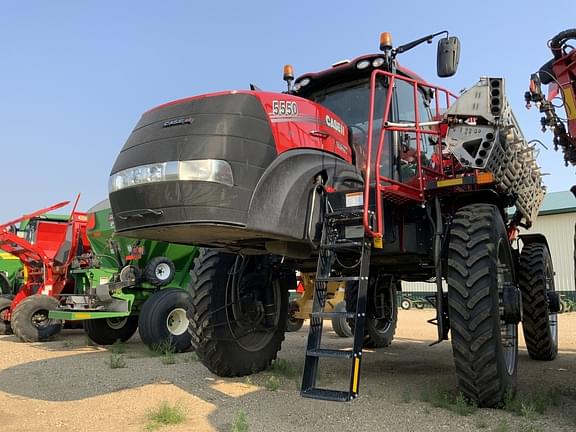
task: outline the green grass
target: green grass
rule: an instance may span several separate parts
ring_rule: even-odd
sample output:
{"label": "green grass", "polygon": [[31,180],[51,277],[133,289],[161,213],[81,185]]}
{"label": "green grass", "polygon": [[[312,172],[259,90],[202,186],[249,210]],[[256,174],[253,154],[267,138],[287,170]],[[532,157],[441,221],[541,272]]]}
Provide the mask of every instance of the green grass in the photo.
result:
{"label": "green grass", "polygon": [[237,414],[231,426],[230,431],[231,432],[248,432],[249,430],[249,426],[246,413],[242,410],[240,410]]}
{"label": "green grass", "polygon": [[115,343],[110,346],[110,352],[114,353],[115,354],[122,354],[126,353],[126,347],[124,343],[122,341],[118,340]]}
{"label": "green grass", "polygon": [[177,363],[175,349],[170,339],[168,339],[154,346],[152,349],[153,356],[161,356],[161,360],[163,364],[168,365]]}
{"label": "green grass", "polygon": [[524,417],[530,420],[535,419],[539,414],[543,414],[552,406],[558,406],[560,399],[560,392],[556,389],[550,389],[546,390],[541,390],[528,395],[518,395],[514,396],[511,392],[506,392],[504,399],[504,409],[518,416]]}
{"label": "green grass", "polygon": [[505,419],[502,419],[497,426],[495,430],[495,432],[511,432],[511,429],[508,423]]}
{"label": "green grass", "polygon": [[406,403],[410,403],[412,399],[410,392],[407,390],[406,390],[402,393],[401,398],[401,402]]}
{"label": "green grass", "polygon": [[484,429],[488,428],[488,424],[486,420],[485,419],[481,417],[476,420],[475,424],[478,429]]}
{"label": "green grass", "polygon": [[462,416],[467,416],[475,413],[478,409],[476,405],[470,402],[460,393],[456,394],[450,391],[437,389],[432,391],[428,390],[422,393],[421,399],[425,402],[429,403],[434,407],[442,408],[450,411]]}
{"label": "green grass", "polygon": [[520,432],[543,432],[543,429],[542,429],[533,423],[532,422],[528,422],[526,423],[521,425],[519,429]]}
{"label": "green grass", "polygon": [[181,356],[183,363],[191,363],[198,362],[199,360],[198,356],[193,352],[191,353],[187,353]]}
{"label": "green grass", "polygon": [[279,378],[275,375],[271,375],[265,380],[264,385],[269,391],[275,391],[279,389],[282,383],[281,379]]}
{"label": "green grass", "polygon": [[127,366],[126,360],[124,355],[122,354],[111,353],[109,362],[108,363],[111,369],[124,368]]}
{"label": "green grass", "polygon": [[147,430],[155,430],[163,426],[170,425],[179,424],[185,421],[186,417],[181,407],[177,405],[170,405],[167,401],[162,401],[159,406],[149,411],[147,415],[148,423],[146,427]]}
{"label": "green grass", "polygon": [[296,378],[300,375],[300,371],[296,365],[292,362],[281,359],[275,359],[270,366],[269,371],[275,374],[283,376],[290,379]]}

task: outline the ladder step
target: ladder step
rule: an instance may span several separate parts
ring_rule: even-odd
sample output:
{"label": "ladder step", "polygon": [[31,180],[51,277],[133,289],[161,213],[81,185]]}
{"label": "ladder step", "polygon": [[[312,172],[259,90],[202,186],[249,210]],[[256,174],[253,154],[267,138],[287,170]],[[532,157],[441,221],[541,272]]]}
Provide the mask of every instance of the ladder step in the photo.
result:
{"label": "ladder step", "polygon": [[306,351],[308,356],[318,357],[341,358],[352,359],[354,354],[352,351],[348,351],[333,349],[325,349],[317,348],[319,349],[310,350]]}
{"label": "ladder step", "polygon": [[349,392],[345,391],[332,390],[326,389],[316,388],[312,388],[301,392],[301,395],[304,397],[329,401],[335,401],[342,402],[349,401],[351,398]]}
{"label": "ladder step", "polygon": [[326,218],[334,219],[338,219],[345,216],[348,218],[349,217],[361,219],[363,218],[363,209],[353,208],[343,208],[345,209],[333,210],[335,211],[325,213]]}
{"label": "ladder step", "polygon": [[311,312],[309,316],[324,318],[322,319],[343,318],[341,317],[350,318],[355,318],[356,314],[355,312]]}
{"label": "ladder step", "polygon": [[360,248],[364,245],[362,241],[349,241],[347,242],[342,242],[334,244],[328,245],[321,245],[321,248],[332,250],[339,249],[349,249]]}
{"label": "ladder step", "polygon": [[345,276],[331,276],[329,277],[324,277],[316,278],[316,281],[322,282],[339,281],[345,282],[348,281],[357,281],[361,280],[361,277],[357,276],[351,276],[353,277],[348,276],[344,277]]}

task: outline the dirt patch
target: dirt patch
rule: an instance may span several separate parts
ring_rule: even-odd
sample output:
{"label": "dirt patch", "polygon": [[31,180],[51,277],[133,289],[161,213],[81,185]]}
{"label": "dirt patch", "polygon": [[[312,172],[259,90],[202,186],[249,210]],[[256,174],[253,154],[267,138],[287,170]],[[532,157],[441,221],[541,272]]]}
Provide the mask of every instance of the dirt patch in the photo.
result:
{"label": "dirt patch", "polygon": [[[396,431],[481,430],[572,431],[576,429],[576,313],[559,315],[560,353],[557,361],[537,362],[529,359],[521,341],[519,369],[519,396],[524,397],[549,397],[554,400],[546,403],[544,413],[518,410],[514,413],[503,410],[480,409],[465,417],[448,409],[434,406],[435,395],[454,390],[456,385],[450,343],[428,346],[435,339],[435,327],[425,323],[432,315],[431,310],[400,311],[398,330],[393,345],[385,350],[365,351],[359,399],[351,403],[342,404],[310,400],[299,397],[298,389],[307,333],[306,326],[300,332],[288,334],[279,357],[284,361],[283,368],[240,379],[224,379],[214,376],[190,353],[176,355],[174,364],[166,364],[161,357],[151,355],[136,336],[123,347],[126,368],[110,369],[111,350],[89,345],[82,331],[67,331],[55,342],[31,344],[20,343],[12,336],[0,336],[0,422],[3,432],[51,429],[71,431],[143,431],[149,425],[145,414],[164,401],[179,405],[186,414],[185,423],[164,427],[161,431],[228,431],[241,411],[245,413],[251,431],[309,431],[360,430]],[[346,388],[349,364],[339,360],[327,361],[321,367],[320,382],[330,387]],[[352,342],[327,331],[324,344],[336,348],[346,348]]]}

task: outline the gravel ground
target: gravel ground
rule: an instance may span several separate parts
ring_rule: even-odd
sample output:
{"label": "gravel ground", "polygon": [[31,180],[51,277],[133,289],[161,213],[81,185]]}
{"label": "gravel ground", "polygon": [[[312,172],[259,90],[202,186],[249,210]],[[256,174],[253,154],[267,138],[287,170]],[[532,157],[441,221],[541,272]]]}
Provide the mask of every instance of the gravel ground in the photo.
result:
{"label": "gravel ground", "polygon": [[[527,399],[554,393],[554,404],[548,404],[544,413],[534,412],[528,402],[524,407],[524,416],[506,410],[480,409],[467,416],[434,406],[427,399],[437,400],[442,392],[453,391],[456,385],[449,341],[430,347],[436,329],[425,321],[433,315],[431,310],[400,311],[397,336],[391,347],[373,352],[365,350],[359,400],[343,404],[301,398],[297,391],[307,332],[306,328],[288,335],[279,356],[288,366],[286,371],[265,372],[247,378],[222,379],[212,374],[190,353],[175,355],[176,364],[164,364],[161,357],[152,357],[136,336],[125,345],[126,368],[110,369],[111,352],[106,348],[91,346],[81,330],[67,330],[54,342],[30,344],[19,343],[13,336],[0,336],[0,427],[2,431],[35,431],[49,429],[72,431],[144,431],[148,426],[147,412],[164,401],[179,405],[186,413],[186,421],[180,425],[163,427],[161,431],[229,431],[235,418],[243,411],[252,431],[390,431],[576,431],[576,313],[560,315],[560,355],[554,362],[536,362],[529,359],[521,341],[519,369],[519,398]],[[348,378],[348,362],[335,360],[322,363],[320,379],[327,387],[345,388]],[[351,340],[339,338],[332,332],[326,332],[325,345],[342,348],[349,346]]]}

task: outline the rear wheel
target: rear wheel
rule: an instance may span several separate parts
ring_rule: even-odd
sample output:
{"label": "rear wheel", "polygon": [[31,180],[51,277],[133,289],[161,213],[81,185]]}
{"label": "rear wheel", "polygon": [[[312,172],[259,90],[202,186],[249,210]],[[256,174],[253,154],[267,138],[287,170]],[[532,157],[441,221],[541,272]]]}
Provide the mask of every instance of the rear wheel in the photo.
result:
{"label": "rear wheel", "polygon": [[296,302],[292,301],[289,305],[288,312],[286,327],[286,332],[295,332],[301,329],[304,323],[304,319],[294,317],[295,312],[299,310],[299,308]]}
{"label": "rear wheel", "polygon": [[189,322],[186,316],[186,312],[189,305],[188,293],[182,289],[174,288],[166,288],[153,294],[150,298],[145,301],[139,316],[139,332],[142,340],[147,346],[153,350],[157,350],[161,347],[169,348],[175,352],[183,352],[187,350],[191,347],[191,337],[188,331]]}
{"label": "rear wheel", "polygon": [[4,335],[11,334],[12,332],[10,321],[7,319],[10,309],[12,302],[11,298],[4,297],[0,297],[0,335]]}
{"label": "rear wheel", "polygon": [[551,258],[547,246],[541,243],[531,243],[524,246],[520,255],[519,276],[519,285],[523,295],[523,318],[522,323],[524,335],[528,352],[531,358],[537,360],[552,360],[556,358],[558,351],[558,325],[557,312],[552,312],[549,307],[549,295],[555,295],[554,274]]}
{"label": "rear wheel", "polygon": [[48,318],[48,314],[50,310],[58,309],[59,303],[56,298],[45,295],[34,295],[25,298],[19,303],[13,311],[11,324],[13,333],[20,339],[25,342],[36,342],[49,340],[61,331],[62,327],[62,321]]}
{"label": "rear wheel", "polygon": [[288,289],[296,285],[295,274],[283,274],[273,268],[270,257],[244,257],[207,250],[201,250],[191,274],[191,304],[188,310],[189,328],[192,338],[192,343],[199,358],[206,367],[219,376],[241,376],[250,374],[266,369],[276,357],[284,337],[288,308]]}
{"label": "rear wheel", "polygon": [[[339,317],[337,318],[332,318],[331,323],[333,329],[338,336],[343,337],[351,337],[353,334],[352,329],[349,324],[346,318]],[[337,304],[334,308],[334,312],[339,313],[346,313],[346,304],[344,301]]]}
{"label": "rear wheel", "polygon": [[493,407],[501,404],[507,392],[515,393],[517,368],[518,344],[517,323],[519,318],[511,319],[503,311],[516,307],[519,315],[519,303],[506,306],[503,301],[515,293],[513,260],[505,226],[498,207],[487,204],[474,204],[462,207],[454,215],[450,234],[448,260],[448,301],[453,353],[459,387],[464,396],[483,407]]}
{"label": "rear wheel", "polygon": [[127,316],[125,317],[93,319],[84,321],[84,328],[85,332],[90,339],[97,344],[102,345],[112,345],[118,341],[125,342],[130,339],[135,332],[138,326],[138,316]]}
{"label": "rear wheel", "polygon": [[[374,276],[370,276],[366,313],[364,342],[363,346],[369,348],[380,348],[389,346],[393,340],[397,324],[398,311],[397,310],[397,292],[400,288],[400,281],[395,281],[388,275],[383,275],[377,274]],[[357,306],[357,298],[358,282],[352,282],[346,284],[345,297],[346,308],[348,312],[356,312]],[[353,333],[354,330],[354,320],[351,318],[348,322]]]}

